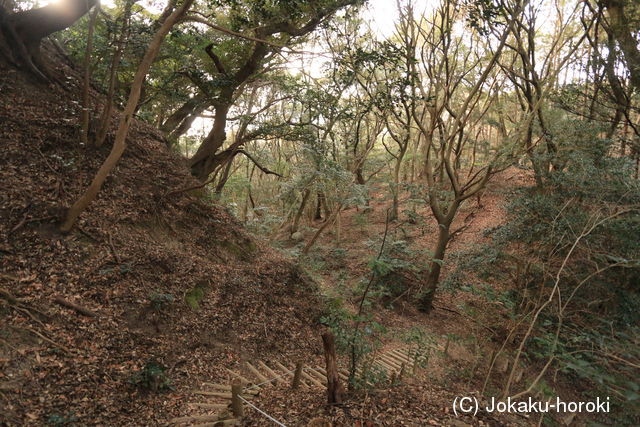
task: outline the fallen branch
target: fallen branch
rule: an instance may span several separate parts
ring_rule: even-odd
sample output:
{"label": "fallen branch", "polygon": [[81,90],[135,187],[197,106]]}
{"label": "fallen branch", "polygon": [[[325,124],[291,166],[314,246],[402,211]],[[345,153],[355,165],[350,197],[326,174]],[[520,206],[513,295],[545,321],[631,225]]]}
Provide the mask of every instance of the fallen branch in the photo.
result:
{"label": "fallen branch", "polygon": [[49,216],[34,218],[27,220],[27,214],[25,214],[25,215],[19,223],[10,230],[10,233],[13,233],[17,231],[28,223],[37,222],[53,219],[57,217],[51,215]]}
{"label": "fallen branch", "polygon": [[9,306],[15,310],[25,314],[37,323],[44,327],[44,325],[41,320],[37,318],[34,314],[35,313],[39,314],[45,318],[49,318],[49,316],[42,312],[32,307],[26,305],[12,294],[8,291],[6,289],[0,288],[0,297],[8,302]]}
{"label": "fallen branch", "polygon": [[98,314],[84,307],[74,303],[70,302],[59,296],[53,300],[58,304],[67,308],[73,309],[80,314],[85,316],[95,318],[93,317],[98,317]]}
{"label": "fallen branch", "polygon": [[21,328],[23,329],[33,333],[42,339],[59,348],[71,355],[73,354],[73,351],[67,347],[56,342],[37,331],[31,328]]}
{"label": "fallen branch", "polygon": [[0,288],[0,298],[2,298],[6,300],[9,304],[13,305],[17,305],[20,301],[8,291],[4,289]]}
{"label": "fallen branch", "polygon": [[111,253],[114,259],[117,264],[120,264],[120,260],[115,249],[113,242],[112,234],[110,232],[108,235],[108,244],[111,251]]}

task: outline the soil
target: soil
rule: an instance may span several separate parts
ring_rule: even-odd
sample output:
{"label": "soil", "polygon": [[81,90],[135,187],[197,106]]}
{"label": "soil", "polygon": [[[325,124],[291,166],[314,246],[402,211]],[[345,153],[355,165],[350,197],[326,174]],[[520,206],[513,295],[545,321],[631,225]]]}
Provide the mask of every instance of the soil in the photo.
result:
{"label": "soil", "polygon": [[[228,380],[224,367],[235,368],[241,360],[272,354],[315,356],[322,347],[317,333],[319,310],[317,286],[291,260],[249,236],[227,210],[209,201],[201,190],[166,196],[170,192],[197,184],[179,158],[154,128],[138,120],[129,135],[126,153],[94,202],[81,217],[77,227],[68,235],[59,234],[56,227],[66,208],[81,194],[108,153],[108,144],[99,149],[79,144],[80,74],[59,58],[52,61],[53,71],[64,84],[40,84],[2,62],[0,67],[0,288],[18,302],[0,298],[0,425],[38,425],[73,422],[79,425],[155,425],[184,412],[185,395],[197,380]],[[149,392],[133,384],[143,368],[155,364],[164,367],[172,389],[162,393]],[[58,296],[98,314],[92,318],[54,302]],[[94,106],[101,97],[93,92]]]}

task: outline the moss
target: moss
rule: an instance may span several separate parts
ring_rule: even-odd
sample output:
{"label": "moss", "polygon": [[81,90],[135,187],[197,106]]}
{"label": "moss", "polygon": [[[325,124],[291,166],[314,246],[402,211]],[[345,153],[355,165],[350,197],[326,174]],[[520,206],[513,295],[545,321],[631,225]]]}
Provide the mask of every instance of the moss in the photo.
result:
{"label": "moss", "polygon": [[220,246],[237,259],[243,261],[251,261],[257,250],[256,244],[250,239],[244,238],[236,242],[228,240],[225,240],[220,243]]}
{"label": "moss", "polygon": [[204,282],[198,282],[194,287],[185,293],[184,299],[186,304],[190,306],[194,310],[199,310],[200,306],[200,302],[204,299],[209,288],[208,283]]}

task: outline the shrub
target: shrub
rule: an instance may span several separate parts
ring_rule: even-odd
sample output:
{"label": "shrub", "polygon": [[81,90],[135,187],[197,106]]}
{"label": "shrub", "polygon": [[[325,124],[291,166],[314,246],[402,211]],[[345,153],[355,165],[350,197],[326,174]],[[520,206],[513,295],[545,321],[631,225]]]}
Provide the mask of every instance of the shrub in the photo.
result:
{"label": "shrub", "polygon": [[[320,321],[332,331],[335,336],[337,351],[349,357],[350,361],[350,374],[351,387],[358,389],[387,380],[386,373],[366,364],[366,360],[381,347],[381,340],[386,332],[385,328],[370,316],[364,315],[359,316],[346,309],[341,298],[330,298],[326,300],[325,311]],[[358,370],[359,366],[364,368]],[[358,328],[354,327],[359,324]]]}
{"label": "shrub", "polygon": [[166,373],[166,368],[155,360],[149,360],[140,371],[133,372],[129,380],[129,383],[143,390],[148,391],[156,392],[169,390],[173,390],[172,383]]}
{"label": "shrub", "polygon": [[[368,264],[373,276],[373,284],[374,296],[386,299],[391,302],[400,297],[408,294],[411,289],[417,290],[422,278],[427,271],[431,256],[429,251],[413,249],[406,240],[388,240],[380,256],[371,259]],[[372,248],[379,247],[378,241],[369,242]]]}
{"label": "shrub", "polygon": [[[552,163],[557,168],[545,175],[544,188],[523,188],[518,190],[507,208],[510,213],[508,223],[492,231],[493,247],[476,250],[450,279],[449,288],[484,294],[487,299],[501,300],[514,316],[526,315],[549,296],[560,300],[545,307],[538,318],[534,332],[526,347],[527,355],[533,361],[555,360],[559,369],[574,380],[583,382],[583,388],[612,397],[624,411],[616,415],[618,421],[623,422],[626,416],[639,408],[640,395],[636,381],[640,352],[636,343],[640,341],[640,331],[636,326],[640,320],[640,183],[633,176],[633,166],[627,159],[610,155],[610,141],[593,139],[594,131],[572,122],[564,124],[568,131],[558,134],[559,153]],[[498,295],[488,286],[465,283],[465,271],[472,271],[485,281],[513,282],[513,295]],[[558,282],[557,294],[551,293]]]}

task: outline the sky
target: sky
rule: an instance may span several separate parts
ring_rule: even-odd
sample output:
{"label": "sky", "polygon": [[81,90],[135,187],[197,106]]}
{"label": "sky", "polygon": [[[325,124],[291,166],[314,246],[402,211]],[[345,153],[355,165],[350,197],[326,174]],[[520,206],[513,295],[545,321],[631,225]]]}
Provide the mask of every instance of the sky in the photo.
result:
{"label": "sky", "polygon": [[364,13],[365,19],[366,17],[371,24],[373,29],[382,36],[388,36],[392,34],[394,29],[394,23],[398,15],[396,4],[395,0],[369,0],[369,4],[367,9]]}
{"label": "sky", "polygon": [[[367,8],[364,13],[364,17],[371,23],[372,29],[382,37],[388,37],[392,35],[394,31],[395,22],[398,18],[397,4],[395,0],[369,0]],[[439,2],[439,0],[413,0],[414,11],[419,14],[426,10],[432,10]]]}

